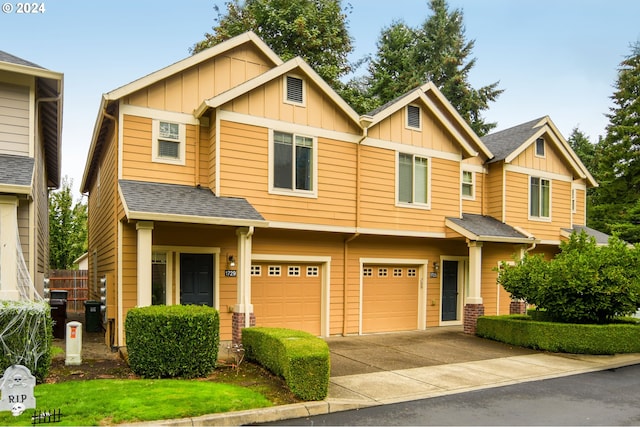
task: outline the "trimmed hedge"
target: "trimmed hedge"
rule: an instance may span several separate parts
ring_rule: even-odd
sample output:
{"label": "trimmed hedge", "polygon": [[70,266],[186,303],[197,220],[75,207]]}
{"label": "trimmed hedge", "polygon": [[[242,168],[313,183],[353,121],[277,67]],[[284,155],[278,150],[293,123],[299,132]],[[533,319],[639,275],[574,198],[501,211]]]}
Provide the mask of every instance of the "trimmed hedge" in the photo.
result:
{"label": "trimmed hedge", "polygon": [[329,349],[327,343],[323,340],[306,332],[280,328],[250,327],[242,330],[242,341],[246,359],[257,362],[275,374],[283,378],[292,392],[298,397],[306,401],[322,400],[327,396],[329,383],[330,369]]}
{"label": "trimmed hedge", "polygon": [[133,372],[145,378],[171,378],[175,377],[188,378],[203,377],[208,375],[216,368],[219,343],[219,313],[212,306],[178,305],[169,306],[160,305],[130,309],[125,321],[128,362]]}
{"label": "trimmed hedge", "polygon": [[577,324],[536,321],[525,315],[511,315],[509,316],[485,316],[478,318],[477,324],[476,335],[514,345],[553,352],[562,352],[580,354],[602,354],[633,353],[640,352],[640,323],[632,321],[625,323],[614,323],[605,325],[595,324]]}
{"label": "trimmed hedge", "polygon": [[0,374],[13,364],[19,364],[27,367],[40,384],[48,376],[51,365],[51,351],[53,336],[53,326],[50,307],[47,303],[26,301],[0,301],[0,334],[2,341],[2,352],[0,356]]}

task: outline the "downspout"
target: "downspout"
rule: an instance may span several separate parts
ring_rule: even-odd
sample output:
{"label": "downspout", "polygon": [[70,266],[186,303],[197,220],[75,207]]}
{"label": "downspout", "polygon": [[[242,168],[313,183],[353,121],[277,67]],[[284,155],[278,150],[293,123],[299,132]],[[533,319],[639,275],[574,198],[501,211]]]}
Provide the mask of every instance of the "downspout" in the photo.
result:
{"label": "downspout", "polygon": [[[251,317],[248,308],[251,302],[250,293],[245,290],[244,295],[245,299],[244,304],[245,310],[245,327],[251,327]],[[251,250],[244,252],[248,252],[248,260],[243,265],[245,266],[245,270],[242,275],[249,273],[249,275],[245,276],[245,281],[247,278],[250,280],[250,273],[251,257],[252,247]],[[245,238],[249,241],[254,233],[254,226],[249,226],[249,230]],[[247,268],[247,264],[249,267]]]}
{"label": "downspout", "polygon": [[201,127],[199,121],[196,125],[195,156],[195,186],[199,188],[200,186],[200,175],[199,177],[200,171],[200,133]]}
{"label": "downspout", "polygon": [[347,333],[347,311],[348,301],[347,283],[348,265],[348,244],[359,236],[360,214],[360,168],[361,144],[368,136],[368,127],[371,123],[370,118],[362,116],[361,125],[363,128],[363,134],[356,146],[356,192],[355,196],[356,200],[355,211],[355,233],[347,238],[345,239],[343,249],[343,329],[342,334],[344,337]]}

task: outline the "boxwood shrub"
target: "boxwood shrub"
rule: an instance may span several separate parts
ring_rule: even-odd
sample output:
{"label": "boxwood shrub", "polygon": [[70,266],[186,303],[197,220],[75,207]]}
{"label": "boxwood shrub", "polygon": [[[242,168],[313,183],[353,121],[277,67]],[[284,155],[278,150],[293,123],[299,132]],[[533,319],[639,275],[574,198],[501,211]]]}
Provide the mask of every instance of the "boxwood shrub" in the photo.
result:
{"label": "boxwood shrub", "polygon": [[40,383],[48,376],[51,365],[51,351],[53,336],[53,326],[49,304],[43,302],[19,301],[0,301],[0,335],[2,339],[2,351],[0,355],[0,374],[13,364],[19,364],[27,367]]}
{"label": "boxwood shrub", "polygon": [[323,400],[327,395],[328,391],[330,370],[329,349],[325,341],[306,332],[288,329],[278,328],[251,327],[242,330],[242,341],[246,359],[257,362],[275,374],[283,378],[291,391],[298,397],[304,400]]}
{"label": "boxwood shrub", "polygon": [[581,354],[602,354],[633,353],[640,352],[640,324],[631,319],[621,320],[616,323],[604,324],[577,324],[537,321],[526,315],[513,315],[509,316],[485,316],[478,318],[477,324],[476,335],[514,345],[553,352],[561,352]]}
{"label": "boxwood shrub", "polygon": [[212,306],[178,305],[169,306],[160,305],[130,309],[125,321],[128,362],[133,372],[145,378],[170,378],[174,377],[189,378],[202,377],[211,373],[216,367],[219,343],[219,313]]}

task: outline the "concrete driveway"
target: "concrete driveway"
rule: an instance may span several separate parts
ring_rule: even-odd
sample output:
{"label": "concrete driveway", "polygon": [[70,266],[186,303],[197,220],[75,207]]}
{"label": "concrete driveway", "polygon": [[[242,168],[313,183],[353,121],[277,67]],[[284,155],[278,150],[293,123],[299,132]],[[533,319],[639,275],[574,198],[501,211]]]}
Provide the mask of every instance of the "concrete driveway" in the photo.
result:
{"label": "concrete driveway", "polygon": [[368,335],[325,338],[331,353],[331,377],[372,373],[468,362],[539,353],[533,350],[516,347],[465,334],[462,326],[432,328],[422,331],[386,333]]}

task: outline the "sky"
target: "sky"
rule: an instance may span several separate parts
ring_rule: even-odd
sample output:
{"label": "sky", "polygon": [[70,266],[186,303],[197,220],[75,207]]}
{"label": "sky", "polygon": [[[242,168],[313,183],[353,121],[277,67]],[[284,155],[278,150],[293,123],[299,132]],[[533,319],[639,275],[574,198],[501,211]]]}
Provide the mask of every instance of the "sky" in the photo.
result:
{"label": "sky", "polygon": [[[448,0],[450,9],[462,9],[467,40],[476,40],[472,54],[477,61],[469,76],[470,83],[476,88],[498,81],[504,92],[482,115],[489,122],[497,122],[496,130],[502,130],[548,114],[566,139],[577,126],[593,142],[605,134],[619,63],[631,53],[630,44],[640,41],[640,0]],[[215,23],[214,4],[224,9],[224,0],[189,0],[177,1],[155,0],[49,0],[37,1],[41,13],[18,14],[18,1],[1,0],[0,25],[0,49],[51,70],[64,73],[62,173],[72,179],[74,198],[80,199],[79,191],[101,95],[189,56],[189,48],[202,39]],[[346,22],[355,48],[349,59],[353,61],[375,53],[380,31],[399,20],[412,27],[420,26],[430,15],[428,0],[343,0],[343,5],[351,4]]]}

